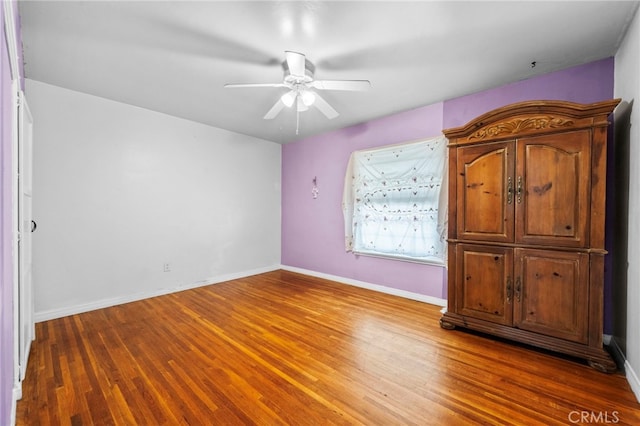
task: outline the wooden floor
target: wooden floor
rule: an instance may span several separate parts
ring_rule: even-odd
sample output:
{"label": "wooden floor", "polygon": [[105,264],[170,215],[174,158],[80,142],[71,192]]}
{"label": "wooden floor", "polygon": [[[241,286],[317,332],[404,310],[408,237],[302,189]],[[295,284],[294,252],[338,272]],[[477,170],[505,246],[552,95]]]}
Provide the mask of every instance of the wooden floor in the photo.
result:
{"label": "wooden floor", "polygon": [[613,423],[640,425],[640,407],[622,374],[602,374],[577,361],[460,330],[447,331],[439,328],[439,307],[288,272],[278,271],[37,324],[37,338],[33,346],[22,398],[18,405],[18,425],[327,425],[338,424],[391,425],[453,425],[460,424],[533,425]]}

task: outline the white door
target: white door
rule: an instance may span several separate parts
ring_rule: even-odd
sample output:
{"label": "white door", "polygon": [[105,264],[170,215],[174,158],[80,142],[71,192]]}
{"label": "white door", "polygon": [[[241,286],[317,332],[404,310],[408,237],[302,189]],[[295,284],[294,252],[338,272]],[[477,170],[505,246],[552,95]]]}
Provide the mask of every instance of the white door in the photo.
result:
{"label": "white door", "polygon": [[15,388],[21,395],[21,382],[24,380],[31,344],[35,336],[35,326],[33,317],[34,309],[31,275],[32,265],[32,240],[31,235],[35,228],[35,223],[32,217],[32,135],[33,121],[23,92],[18,90],[16,118],[17,123],[15,154],[15,176],[14,180],[16,241],[14,302],[15,310],[14,316],[16,327],[16,344],[15,353],[17,357],[15,376]]}

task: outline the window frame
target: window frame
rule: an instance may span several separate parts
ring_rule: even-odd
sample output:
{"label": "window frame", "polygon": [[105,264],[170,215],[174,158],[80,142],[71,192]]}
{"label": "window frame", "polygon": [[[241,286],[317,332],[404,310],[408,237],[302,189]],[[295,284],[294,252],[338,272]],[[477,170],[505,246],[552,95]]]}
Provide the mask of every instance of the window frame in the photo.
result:
{"label": "window frame", "polygon": [[[369,149],[355,151],[351,153],[345,176],[345,183],[343,197],[343,213],[345,221],[345,250],[357,256],[373,257],[440,266],[446,266],[447,254],[446,234],[448,178],[447,174],[448,164],[447,140],[444,135],[397,144],[387,145]],[[436,198],[436,228],[430,230],[431,235],[436,233],[439,246],[438,255],[427,254],[423,257],[380,251],[373,249],[363,249],[358,243],[360,229],[357,225],[361,215],[357,213],[358,205],[357,194],[362,188],[362,175],[359,164],[364,156],[374,156],[378,153],[389,155],[389,149],[393,152],[406,148],[416,150],[423,144],[432,151],[437,149],[438,155],[432,168],[441,168],[439,180],[434,182],[439,188]],[[427,175],[421,174],[420,179],[433,178],[434,175],[432,169],[427,169],[431,174]],[[416,160],[428,162],[433,158],[427,155],[424,160]],[[399,215],[407,213],[403,210]],[[433,237],[430,242],[437,241]],[[398,208],[395,212],[401,212]],[[419,185],[421,181],[415,184]]]}

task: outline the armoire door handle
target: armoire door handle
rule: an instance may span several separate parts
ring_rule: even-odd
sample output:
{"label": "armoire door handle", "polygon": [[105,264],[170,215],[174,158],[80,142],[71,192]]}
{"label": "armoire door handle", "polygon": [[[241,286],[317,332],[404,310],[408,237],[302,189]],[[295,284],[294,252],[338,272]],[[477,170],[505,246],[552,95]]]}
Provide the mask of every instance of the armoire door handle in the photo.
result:
{"label": "armoire door handle", "polygon": [[37,228],[37,223],[33,220],[31,220],[31,232],[34,232]]}

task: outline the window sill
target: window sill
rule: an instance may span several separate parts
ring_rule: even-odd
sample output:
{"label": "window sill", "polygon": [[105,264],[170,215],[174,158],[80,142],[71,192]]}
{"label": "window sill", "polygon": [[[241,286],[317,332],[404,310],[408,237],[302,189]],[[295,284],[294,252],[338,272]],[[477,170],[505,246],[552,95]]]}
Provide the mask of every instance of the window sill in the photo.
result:
{"label": "window sill", "polygon": [[441,259],[431,258],[426,259],[416,258],[406,256],[385,254],[378,253],[355,251],[351,251],[356,257],[361,256],[379,258],[389,260],[401,261],[406,262],[423,264],[443,267],[447,267],[445,261]]}

